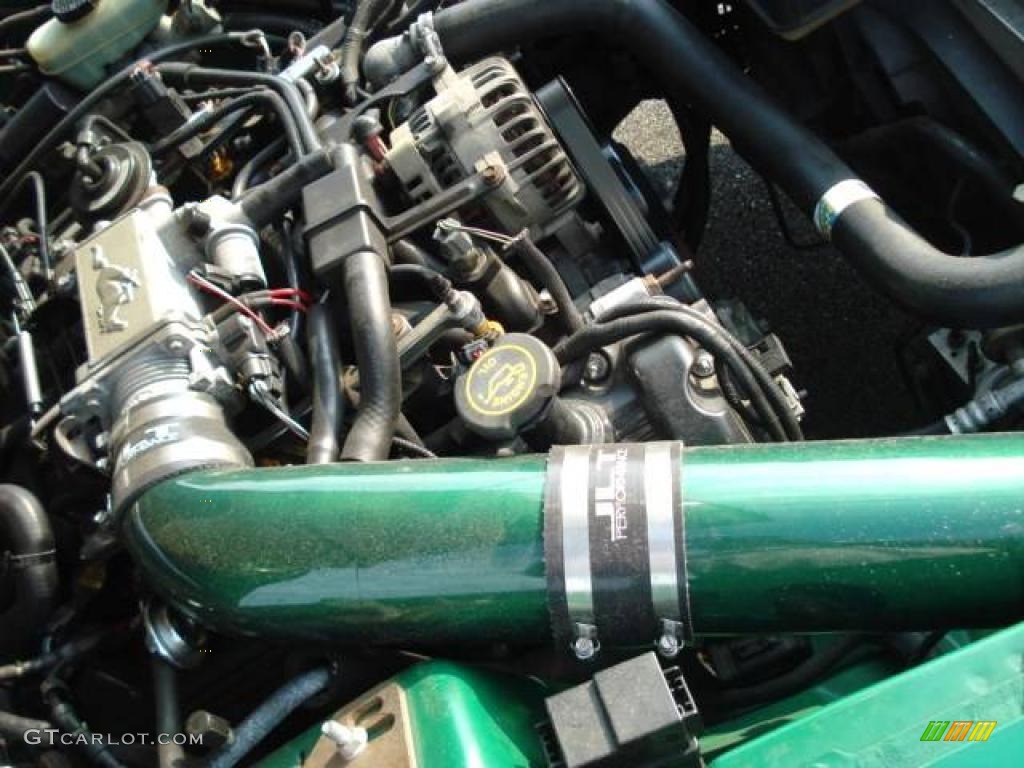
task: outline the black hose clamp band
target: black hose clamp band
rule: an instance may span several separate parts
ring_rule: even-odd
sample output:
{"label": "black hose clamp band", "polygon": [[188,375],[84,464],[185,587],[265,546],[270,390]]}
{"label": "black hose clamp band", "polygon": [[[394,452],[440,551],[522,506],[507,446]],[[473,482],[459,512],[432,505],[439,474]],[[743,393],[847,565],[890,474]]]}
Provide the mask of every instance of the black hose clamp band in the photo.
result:
{"label": "black hose clamp band", "polygon": [[603,643],[619,646],[654,644],[668,656],[693,639],[686,571],[686,555],[681,476],[682,444],[675,442],[555,447],[550,456],[545,497],[545,552],[548,598],[555,640],[568,645],[579,659],[591,658]]}

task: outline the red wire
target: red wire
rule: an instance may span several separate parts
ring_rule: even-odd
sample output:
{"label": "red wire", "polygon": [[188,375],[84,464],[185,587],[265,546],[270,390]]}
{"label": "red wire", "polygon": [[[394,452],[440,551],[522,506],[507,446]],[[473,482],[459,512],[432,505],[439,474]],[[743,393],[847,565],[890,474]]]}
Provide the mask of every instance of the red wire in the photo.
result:
{"label": "red wire", "polygon": [[249,307],[217,286],[194,273],[189,273],[188,279],[201,290],[229,303],[238,311],[253,320],[267,336],[274,337],[275,330],[254,311]]}
{"label": "red wire", "polygon": [[307,304],[312,303],[312,297],[305,290],[298,288],[277,288],[271,289],[268,292],[271,297],[285,297],[296,296],[303,302]]}

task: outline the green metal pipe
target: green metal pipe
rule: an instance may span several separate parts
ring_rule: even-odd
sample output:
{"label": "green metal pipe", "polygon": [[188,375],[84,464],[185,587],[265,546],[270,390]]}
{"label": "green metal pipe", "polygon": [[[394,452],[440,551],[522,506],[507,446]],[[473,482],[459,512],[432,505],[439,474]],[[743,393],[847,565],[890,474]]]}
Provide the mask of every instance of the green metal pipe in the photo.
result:
{"label": "green metal pipe", "polygon": [[[145,494],[124,519],[127,545],[156,589],[182,610],[215,629],[277,637],[394,644],[467,643],[498,640],[533,643],[550,638],[543,532],[546,456],[494,460],[460,459],[199,472],[168,480]],[[1024,618],[1024,438],[1012,434],[686,449],[683,455],[681,477],[686,553],[686,588],[695,634],[923,629],[947,626],[994,626]]]}

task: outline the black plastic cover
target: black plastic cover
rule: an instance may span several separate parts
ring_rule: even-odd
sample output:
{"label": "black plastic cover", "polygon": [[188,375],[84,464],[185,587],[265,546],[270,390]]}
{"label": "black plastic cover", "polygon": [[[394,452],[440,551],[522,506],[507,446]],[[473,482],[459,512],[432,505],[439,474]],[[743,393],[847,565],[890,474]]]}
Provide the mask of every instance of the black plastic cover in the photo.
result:
{"label": "black plastic cover", "polygon": [[702,766],[696,737],[701,729],[701,720],[693,699],[677,668],[662,671],[655,653],[648,653],[600,671],[589,681],[548,698],[544,704],[549,718],[547,738],[549,766],[561,768],[608,768],[612,766],[629,766],[633,768],[655,768],[659,766]]}
{"label": "black plastic cover", "polygon": [[51,9],[55,17],[60,21],[64,23],[70,23],[83,18],[94,10],[96,5],[99,0],[51,0]]}

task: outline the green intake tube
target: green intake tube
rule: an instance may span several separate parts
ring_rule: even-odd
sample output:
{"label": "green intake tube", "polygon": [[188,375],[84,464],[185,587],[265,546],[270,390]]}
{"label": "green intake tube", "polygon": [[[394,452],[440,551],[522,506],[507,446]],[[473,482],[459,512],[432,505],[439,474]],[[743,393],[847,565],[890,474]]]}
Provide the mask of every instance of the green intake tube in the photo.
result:
{"label": "green intake tube", "polygon": [[[402,645],[499,641],[533,643],[548,640],[566,602],[578,618],[582,593],[598,614],[646,601],[640,613],[664,620],[665,584],[671,584],[686,636],[782,632],[879,631],[1003,625],[1024,618],[1024,438],[1016,435],[979,435],[686,449],[672,454],[672,472],[646,471],[645,519],[625,515],[617,528],[644,562],[634,571],[649,582],[638,601],[620,567],[634,567],[621,558],[600,574],[615,504],[643,485],[644,464],[624,459],[617,474],[600,475],[601,457],[591,459],[592,476],[578,496],[559,478],[571,475],[568,462],[533,456],[497,460],[453,459],[197,472],[165,481],[145,494],[128,512],[123,522],[126,544],[156,590],[178,608],[216,630],[272,637]],[[581,590],[570,547],[573,498],[590,503],[605,497],[604,477],[622,482],[612,507],[590,506],[590,584]],[[674,573],[658,569],[657,558],[667,553],[655,530],[657,483],[672,482]],[[606,623],[634,623],[647,633],[646,620],[617,615]]]}

